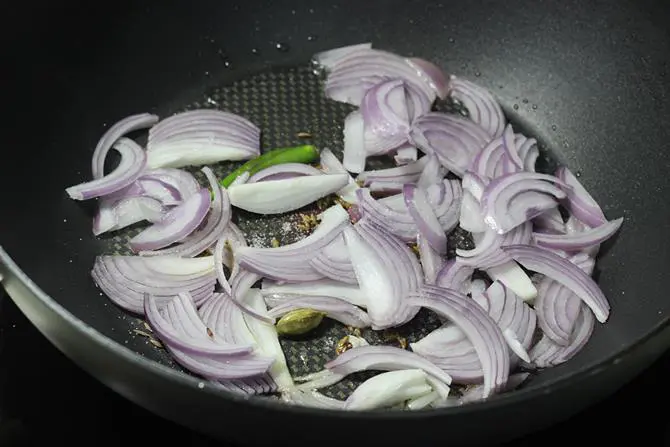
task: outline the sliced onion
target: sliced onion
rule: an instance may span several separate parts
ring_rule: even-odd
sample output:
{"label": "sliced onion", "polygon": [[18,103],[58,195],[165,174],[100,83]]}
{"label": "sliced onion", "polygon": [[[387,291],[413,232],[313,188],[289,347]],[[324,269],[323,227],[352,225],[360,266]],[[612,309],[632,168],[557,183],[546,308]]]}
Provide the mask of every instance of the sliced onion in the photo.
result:
{"label": "sliced onion", "polygon": [[[409,293],[418,290],[423,282],[423,277],[421,267],[414,253],[402,242],[380,228],[365,220],[361,220],[355,226],[356,230],[369,245],[383,263],[387,273],[391,278],[390,283],[395,296],[385,296],[370,292],[366,292],[370,298],[368,302],[368,312],[370,313],[372,305],[380,303],[383,298],[387,304],[393,303],[391,307],[396,310],[395,315],[387,319],[381,318],[376,320],[371,316],[373,330],[377,327],[389,327],[406,323],[414,317],[420,308],[407,307],[405,298]],[[364,263],[364,260],[356,260],[351,251],[351,247],[347,244],[350,249],[350,254],[359,284],[364,292],[373,289],[363,286],[361,273],[365,272],[366,266],[361,269],[357,269],[356,263]],[[365,278],[373,284],[380,279],[372,277]]]}
{"label": "sliced onion", "polygon": [[467,287],[474,272],[474,268],[461,262],[457,259],[451,259],[446,261],[446,262],[438,274],[435,283],[438,287],[453,289],[465,293]]}
{"label": "sliced onion", "polygon": [[151,129],[147,145],[148,157],[147,164],[150,168],[169,167],[179,167],[191,165],[203,165],[226,160],[240,160],[252,158],[260,154],[259,146],[260,130],[251,122],[237,115],[216,110],[203,109],[190,111],[177,114],[163,120]]}
{"label": "sliced onion", "polygon": [[483,87],[461,78],[452,75],[450,79],[450,96],[461,104],[467,109],[470,119],[481,127],[492,137],[498,137],[502,135],[506,121],[504,114],[500,106],[491,93]]}
{"label": "sliced onion", "polygon": [[481,210],[479,203],[470,192],[465,191],[462,198],[459,220],[459,224],[461,228],[472,233],[476,233],[485,232],[488,228],[482,219]]}
{"label": "sliced onion", "polygon": [[[279,393],[294,389],[294,383],[288,368],[285,356],[279,341],[276,328],[272,323],[265,322],[246,314],[244,317],[246,323],[257,342],[258,346],[258,353],[274,359],[273,363],[269,370],[269,373],[277,385]],[[270,317],[267,313],[267,309],[262,296],[258,289],[251,289],[247,294],[245,300],[256,313]]]}
{"label": "sliced onion", "polygon": [[261,170],[248,178],[247,183],[287,179],[302,176],[307,176],[322,175],[322,172],[318,169],[309,165],[301,163],[283,163],[266,168]]}
{"label": "sliced onion", "polygon": [[570,213],[591,227],[598,227],[608,222],[601,208],[576,177],[567,167],[562,166],[558,168],[555,174],[567,187],[563,187],[567,196],[567,200],[565,204]]}
{"label": "sliced onion", "polygon": [[361,346],[346,351],[325,365],[328,370],[344,376],[365,370],[392,371],[411,369],[422,369],[429,377],[429,382],[434,389],[439,392],[442,397],[448,396],[451,377],[439,368],[420,356],[409,351],[390,346]]}
{"label": "sliced onion", "polygon": [[468,120],[452,115],[436,112],[431,112],[423,115],[414,122],[410,133],[411,141],[427,154],[435,154],[442,165],[459,176],[463,175],[481,149],[489,142],[491,137],[480,127]]}
{"label": "sliced onion", "polygon": [[498,233],[502,234],[556,206],[554,199],[562,199],[566,197],[564,192],[552,183],[563,183],[554,177],[543,174],[519,172],[494,179],[485,189],[481,200],[482,210],[485,222]]}
{"label": "sliced onion", "polygon": [[146,294],[144,302],[144,312],[148,322],[153,331],[164,344],[178,349],[187,354],[196,355],[231,357],[252,353],[252,345],[230,344],[220,340],[215,336],[209,337],[206,326],[201,319],[191,297],[188,293],[179,293],[181,294],[162,304],[174,306],[175,319],[167,319],[163,316],[167,311],[160,312],[156,298]]}
{"label": "sliced onion", "polygon": [[459,213],[461,206],[463,192],[459,181],[446,179],[439,185],[432,185],[426,189],[427,198],[433,209],[444,232],[449,233],[457,226],[459,218]]}
{"label": "sliced onion", "polygon": [[135,223],[142,221],[148,221],[154,223],[159,222],[163,217],[166,211],[162,204],[159,201],[149,197],[129,197],[113,202],[108,202],[104,198],[101,200],[100,207],[93,221],[93,234],[97,236],[106,232],[122,229]]}
{"label": "sliced onion", "polygon": [[130,240],[130,245],[133,251],[138,252],[159,249],[180,241],[193,232],[201,224],[208,212],[210,207],[210,194],[207,188],[202,188],[197,194],[188,199],[183,203],[168,212],[161,221],[144,230]]}
{"label": "sliced onion", "polygon": [[585,273],[569,261],[545,249],[535,247],[514,245],[503,247],[504,251],[525,267],[549,277],[568,288],[577,295],[590,307],[598,321],[604,323],[609,316],[610,306],[607,299],[594,281]]}
{"label": "sliced onion", "polygon": [[331,66],[331,70],[326,80],[325,89],[326,96],[336,101],[349,103],[356,106],[360,105],[366,92],[379,83],[391,79],[400,79],[415,84],[432,102],[436,95],[431,85],[435,81],[425,82],[430,78],[415,62],[409,63],[402,57],[388,52],[372,49],[360,49],[348,53],[345,57],[340,58]]}
{"label": "sliced onion", "polygon": [[592,312],[588,309],[586,305],[582,304],[580,313],[575,323],[568,345],[564,347],[555,343],[544,334],[535,346],[531,349],[530,354],[531,361],[534,366],[541,368],[556,366],[569,360],[580,351],[586,344],[590,338],[595,325],[595,320]]}
{"label": "sliced onion", "polygon": [[536,162],[540,154],[537,145],[537,141],[533,138],[528,138],[521,134],[517,134],[515,138],[515,144],[516,144],[519,156],[523,161],[524,170],[530,172],[535,172],[535,168]]}
{"label": "sliced onion", "polygon": [[369,42],[366,43],[356,44],[333,49],[317,53],[312,59],[313,62],[327,70],[332,69],[336,62],[340,59],[351,54],[355,54],[357,51],[371,49],[373,45]]}
{"label": "sliced onion", "polygon": [[481,202],[484,192],[486,188],[490,182],[490,177],[482,176],[472,171],[468,171],[463,175],[462,186],[463,190],[467,191],[478,201],[476,202]]}
{"label": "sliced onion", "polygon": [[334,174],[332,175],[304,176],[280,180],[267,181],[256,183],[248,183],[229,187],[228,190],[231,202],[233,206],[252,212],[260,214],[278,214],[298,209],[319,199],[335,192],[347,185],[349,176],[345,174]]}
{"label": "sliced onion", "polygon": [[367,307],[368,300],[365,294],[361,290],[358,285],[347,284],[333,280],[327,279],[322,280],[294,283],[278,284],[267,280],[263,280],[261,290],[269,307],[274,307],[290,299],[302,296],[325,296],[337,298],[359,307]]}
{"label": "sliced onion", "polygon": [[103,178],[105,161],[108,152],[119,139],[125,135],[133,131],[150,127],[157,123],[159,119],[156,115],[145,113],[130,116],[114,124],[102,137],[97,144],[92,159],[92,175],[93,179]]}
{"label": "sliced onion", "polygon": [[422,157],[416,161],[399,167],[362,172],[358,175],[357,180],[363,182],[363,186],[368,186],[374,182],[391,182],[399,184],[414,183],[418,180],[426,165],[430,158],[428,157]]}
{"label": "sliced onion", "polygon": [[359,211],[363,216],[402,240],[406,242],[410,242],[414,241],[418,230],[412,217],[407,211],[406,206],[401,211],[390,208],[382,202],[376,200],[372,197],[368,188],[360,188],[357,192]]}
{"label": "sliced onion", "polygon": [[291,390],[290,392],[282,394],[282,401],[289,404],[299,405],[305,407],[317,408],[333,410],[344,410],[344,401],[328,397],[314,390],[304,390],[298,389],[296,390]]}
{"label": "sliced onion", "polygon": [[[323,148],[320,154],[320,164],[323,171],[327,174],[349,174],[337,157],[327,148]],[[357,203],[356,193],[354,192],[360,187],[353,178],[354,177],[349,176],[347,185],[336,192],[339,197],[349,203]]]}
{"label": "sliced onion", "polygon": [[532,220],[537,233],[541,233],[562,234],[566,232],[566,227],[560,212],[559,208],[552,208],[539,215]]}
{"label": "sliced onion", "polygon": [[426,240],[431,247],[441,255],[446,254],[447,246],[447,237],[440,224],[437,217],[432,209],[424,192],[416,186],[412,184],[406,184],[403,188],[403,196],[409,213],[414,220],[419,232]]}
{"label": "sliced onion", "polygon": [[538,295],[535,301],[535,307],[538,318],[538,324],[543,333],[556,344],[562,346],[567,346],[581,308],[581,300],[569,289],[563,286],[559,283],[548,278],[544,278],[540,283],[538,287]]}
{"label": "sliced onion", "polygon": [[232,291],[232,298],[234,302],[245,314],[269,324],[275,324],[275,319],[267,315],[267,311],[258,311],[251,307],[247,301],[251,295],[249,292],[256,282],[257,282],[262,278],[258,274],[241,269],[232,281],[231,287]]}
{"label": "sliced onion", "polygon": [[524,170],[524,160],[520,157],[515,140],[515,135],[511,124],[508,124],[505,128],[502,137],[503,149],[508,162],[508,166],[507,168],[509,172],[519,172]]}
{"label": "sliced onion", "polygon": [[572,234],[561,234],[557,235],[542,233],[535,233],[533,236],[536,244],[541,247],[570,251],[578,251],[587,249],[600,244],[614,235],[619,229],[623,222],[623,217],[601,225],[595,228],[586,230],[580,233]]}
{"label": "sliced onion", "polygon": [[[143,194],[159,199],[165,205],[178,204],[195,194],[200,188],[199,183],[192,174],[181,169],[167,168],[163,169],[146,170],[138,180],[143,188]],[[160,183],[170,193],[170,197],[164,192],[161,196],[157,192],[161,190],[157,187],[152,188],[151,184],[146,182]],[[168,202],[171,197],[174,201],[172,204]]]}
{"label": "sliced onion", "polygon": [[394,155],[394,160],[398,166],[402,166],[411,163],[416,162],[418,158],[418,149],[411,144],[407,143],[396,149],[396,155]]}
{"label": "sliced onion", "polygon": [[244,318],[244,314],[242,310],[229,295],[222,293],[216,293],[200,307],[199,313],[204,321],[225,343],[250,345],[257,350],[258,344],[254,336],[251,332]]}
{"label": "sliced onion", "polygon": [[[424,190],[433,185],[437,185],[444,186],[442,182],[448,172],[438,161],[436,155],[427,155],[429,159],[420,176],[415,185]],[[444,199],[440,196],[439,200],[440,202]]]}
{"label": "sliced onion", "polygon": [[505,339],[500,328],[496,323],[485,311],[466,296],[456,291],[440,287],[430,286],[424,286],[419,293],[413,294],[410,299],[411,303],[418,306],[425,307],[454,322],[466,335],[473,345],[477,353],[484,372],[484,397],[488,397],[492,393],[499,391],[506,384],[509,373],[509,355]]}
{"label": "sliced onion", "polygon": [[197,304],[201,303],[212,295],[216,280],[214,275],[213,256],[189,259],[168,256],[157,258],[149,258],[134,256],[98,256],[95,260],[92,276],[96,284],[114,303],[127,310],[135,313],[142,314],[144,310],[144,294],[150,294],[162,304],[181,292],[189,292]]}
{"label": "sliced onion", "polygon": [[266,248],[244,247],[239,248],[236,255],[237,260],[241,267],[270,279],[285,281],[309,281],[323,278],[323,275],[314,269],[309,262],[314,256],[318,252],[333,241],[341,233],[342,229],[350,225],[348,213],[339,205],[334,205],[322,213],[321,222],[311,235],[295,243],[275,248]]}
{"label": "sliced onion", "polygon": [[369,410],[377,408],[386,408],[405,403],[407,401],[428,394],[433,391],[427,381],[427,375],[422,369],[409,369],[388,372],[379,374],[367,380],[357,387],[345,402],[344,408],[348,410]]}
{"label": "sliced onion", "polygon": [[73,186],[66,189],[67,194],[74,200],[85,200],[111,194],[120,190],[132,184],[141,174],[146,164],[146,154],[143,149],[132,140],[125,138],[120,138],[117,142],[113,144],[113,148],[119,152],[121,156],[121,160],[119,164],[111,173],[88,182]]}
{"label": "sliced onion", "polygon": [[424,79],[425,83],[429,85],[440,99],[445,99],[449,92],[449,80],[442,70],[433,63],[423,59],[414,57],[407,59],[407,62],[417,70],[419,76]]}
{"label": "sliced onion", "polygon": [[[474,385],[465,390],[460,398],[454,403],[458,405],[479,401],[483,399],[483,385]],[[523,373],[511,374],[504,390],[506,392],[516,389],[524,383],[530,375],[530,373]]]}
{"label": "sliced onion", "polygon": [[472,266],[476,268],[485,269],[497,266],[505,263],[511,261],[511,258],[500,249],[501,246],[510,245],[527,245],[531,243],[532,237],[532,223],[526,222],[501,235],[498,234],[489,228],[483,233],[472,234],[476,247],[470,250],[456,249],[456,253],[461,262]]}
{"label": "sliced onion", "polygon": [[214,245],[221,236],[230,222],[231,212],[230,201],[226,190],[220,186],[212,170],[208,167],[203,167],[202,171],[205,175],[208,181],[214,196],[212,201],[211,208],[204,226],[194,232],[184,239],[177,245],[160,250],[150,251],[144,251],[139,254],[146,256],[150,256],[172,254],[177,254],[183,257],[189,257],[196,256]]}
{"label": "sliced onion", "polygon": [[316,256],[312,258],[309,262],[313,269],[322,274],[324,277],[352,284],[357,284],[356,278],[347,247],[341,234],[323,248]]}
{"label": "sliced onion", "polygon": [[[508,261],[501,264],[490,267],[485,270],[492,280],[501,282],[504,286],[508,288],[525,301],[532,301],[537,295],[537,290],[530,278],[516,262],[512,261]],[[509,253],[503,250],[505,254]]]}
{"label": "sliced onion", "polygon": [[420,233],[417,237],[417,245],[418,247],[420,260],[424,274],[424,281],[428,284],[435,284],[438,274],[444,263],[444,258],[427,243],[425,238]]}
{"label": "sliced onion", "polygon": [[337,298],[324,296],[295,296],[297,297],[286,301],[274,307],[269,311],[268,315],[275,318],[279,318],[289,312],[296,309],[306,308],[326,313],[326,316],[348,326],[359,328],[370,327],[370,320],[366,312],[351,304],[346,301]]}
{"label": "sliced onion", "polygon": [[[194,353],[190,350],[186,351],[167,341],[165,346],[175,360],[189,370],[209,379],[218,380],[236,379],[257,376],[266,372],[272,363],[272,359],[259,356],[254,353],[235,355],[234,357],[217,355]],[[184,311],[184,306],[177,298],[167,302],[162,314],[167,324],[171,326],[176,330],[180,330],[182,336],[187,335],[204,343],[206,340],[213,341],[215,345],[219,345],[217,329],[207,327],[193,309],[187,315]],[[189,320],[188,324],[184,321],[187,317]]]}
{"label": "sliced onion", "polygon": [[344,144],[343,159],[342,163],[348,172],[359,173],[365,170],[367,154],[365,149],[364,126],[364,120],[360,111],[353,111],[345,118],[344,125]]}
{"label": "sliced onion", "polygon": [[409,129],[409,119],[407,94],[404,81],[400,79],[386,80],[374,86],[367,91],[361,104],[361,109],[364,125],[364,145],[367,155],[376,155],[388,153],[406,142]]}
{"label": "sliced onion", "polygon": [[239,379],[235,379],[219,381],[217,386],[222,388],[231,393],[247,395],[260,395],[273,393],[277,392],[278,388],[276,384],[269,374],[266,373],[258,376]]}
{"label": "sliced onion", "polygon": [[223,270],[224,262],[224,255],[225,247],[227,240],[224,236],[217,241],[213,254],[215,266],[215,272],[218,282],[221,286],[225,293],[232,296],[232,290],[229,282],[225,275],[224,268]]}

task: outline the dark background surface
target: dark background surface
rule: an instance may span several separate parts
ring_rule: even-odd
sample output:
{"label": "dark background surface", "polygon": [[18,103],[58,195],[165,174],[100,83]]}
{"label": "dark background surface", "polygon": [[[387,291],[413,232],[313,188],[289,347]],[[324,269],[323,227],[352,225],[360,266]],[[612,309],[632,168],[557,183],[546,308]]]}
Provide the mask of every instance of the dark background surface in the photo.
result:
{"label": "dark background surface", "polygon": [[[126,445],[140,442],[142,430],[151,433],[152,440],[158,445],[169,442],[182,446],[234,445],[217,443],[156,416],[122,398],[82,371],[53,347],[31,325],[6,296],[0,292],[0,447],[48,445],[56,440],[71,445],[96,444],[103,438],[108,445]],[[539,446],[551,441],[559,445],[569,445],[577,441],[607,445],[630,435],[631,428],[644,445],[670,445],[670,422],[667,416],[667,402],[670,397],[670,353],[666,353],[654,366],[616,394],[576,417],[555,427],[509,443],[515,446]],[[255,427],[262,427],[262,421],[253,421]]]}

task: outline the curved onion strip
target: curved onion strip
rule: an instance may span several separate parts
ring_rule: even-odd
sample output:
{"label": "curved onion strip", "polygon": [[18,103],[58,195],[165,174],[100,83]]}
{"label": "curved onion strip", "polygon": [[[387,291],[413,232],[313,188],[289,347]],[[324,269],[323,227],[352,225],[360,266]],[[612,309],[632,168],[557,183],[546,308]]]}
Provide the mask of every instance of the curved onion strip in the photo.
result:
{"label": "curved onion strip", "polygon": [[333,410],[344,410],[344,401],[343,401],[326,396],[314,390],[310,390],[296,389],[286,393],[283,393],[281,397],[282,401],[288,404],[299,405],[305,407],[317,408]]}
{"label": "curved onion strip", "polygon": [[140,254],[144,256],[150,256],[174,254],[184,257],[191,257],[196,256],[216,243],[230,222],[231,214],[230,202],[226,190],[220,187],[214,174],[209,167],[203,167],[202,171],[205,175],[209,183],[211,189],[214,195],[209,213],[204,226],[183,239],[180,244],[159,250],[142,252]]}
{"label": "curved onion strip", "polygon": [[508,124],[505,128],[502,137],[503,148],[508,162],[511,166],[508,167],[509,172],[519,172],[524,170],[524,160],[521,158],[517,148],[515,135],[511,124]]}
{"label": "curved onion strip", "polygon": [[365,148],[364,135],[364,121],[361,111],[353,111],[345,118],[343,131],[344,137],[344,146],[342,163],[346,170],[353,173],[359,173],[365,170],[367,155]]}
{"label": "curved onion strip", "polygon": [[[294,389],[294,383],[288,368],[285,356],[279,341],[277,331],[274,325],[252,317],[248,313],[244,317],[246,323],[257,342],[259,354],[275,359],[269,370],[269,373],[277,385],[279,391],[284,392]],[[244,300],[249,303],[251,309],[260,314],[267,315],[267,309],[261,294],[258,289],[250,289]]]}
{"label": "curved onion strip", "polygon": [[114,202],[110,202],[103,198],[100,202],[99,210],[93,221],[93,234],[97,236],[106,232],[122,229],[133,224],[144,220],[155,223],[161,220],[166,210],[159,201],[148,197],[129,197]]}
{"label": "curved onion strip", "polygon": [[268,315],[275,318],[279,318],[289,312],[296,309],[306,308],[326,313],[329,318],[336,320],[348,326],[359,328],[370,327],[370,320],[366,312],[346,301],[337,298],[324,296],[297,296],[295,298],[285,301],[269,311]]}
{"label": "curved onion strip", "polygon": [[471,120],[482,127],[491,137],[499,137],[503,133],[506,120],[503,112],[500,106],[491,93],[486,89],[474,83],[452,75],[450,79],[450,96],[464,106],[468,111]]}
{"label": "curved onion strip", "polygon": [[426,240],[435,251],[442,255],[446,254],[447,246],[447,237],[437,217],[433,211],[424,192],[416,186],[412,184],[406,184],[403,188],[403,196],[409,213],[412,217],[416,225],[419,232]]}
{"label": "curved onion strip", "polygon": [[229,187],[228,191],[232,205],[250,212],[262,214],[278,214],[298,209],[319,199],[335,192],[347,185],[349,176],[345,174],[335,174],[331,175],[303,176],[285,179],[237,185]]}
{"label": "curved onion strip", "polygon": [[345,174],[349,175],[348,180],[348,184],[344,187],[336,192],[339,197],[349,203],[357,203],[356,193],[355,192],[359,187],[355,180],[349,174],[337,157],[327,148],[321,149],[320,160],[321,169],[327,174]]}
{"label": "curved onion strip", "polygon": [[[178,201],[173,204],[180,203],[196,193],[200,189],[200,185],[193,175],[185,170],[172,168],[163,168],[145,171],[138,180],[139,182],[146,181],[150,181],[159,182],[167,188],[170,188],[178,194]],[[145,194],[152,194],[145,185]],[[164,206],[170,203],[165,203],[163,199]]]}
{"label": "curved onion strip", "polygon": [[347,247],[342,236],[338,236],[329,244],[322,249],[317,256],[313,257],[309,262],[313,269],[328,278],[352,284],[357,284],[357,282]]}
{"label": "curved onion strip", "polygon": [[406,242],[410,242],[414,241],[418,231],[414,221],[407,211],[405,206],[402,211],[398,211],[391,208],[376,200],[372,197],[368,188],[360,188],[357,192],[360,213],[374,223],[399,238]]}
{"label": "curved onion strip", "polygon": [[411,296],[409,301],[415,305],[427,308],[454,322],[466,335],[473,345],[479,357],[484,373],[484,397],[488,397],[492,393],[500,390],[506,384],[509,373],[509,354],[505,339],[500,328],[496,323],[485,311],[466,296],[453,290],[432,286],[424,286],[420,292]]}
{"label": "curved onion strip", "polygon": [[567,346],[573,329],[581,307],[581,300],[569,289],[563,286],[559,283],[548,278],[544,278],[538,286],[538,295],[534,304],[538,319],[538,324],[543,333],[555,343],[561,346]]}
{"label": "curved onion strip", "polygon": [[294,283],[278,284],[267,280],[263,280],[261,288],[261,292],[264,296],[269,307],[274,307],[280,303],[298,296],[311,295],[335,297],[350,303],[356,306],[366,308],[368,299],[357,285],[346,284],[338,281],[327,279],[322,280]]}
{"label": "curved onion strip", "polygon": [[390,182],[403,184],[416,182],[419,178],[430,158],[428,157],[422,157],[416,161],[405,165],[392,168],[368,171],[361,172],[357,177],[358,182],[363,182],[363,186],[368,186],[373,182]]}
{"label": "curved onion strip", "polygon": [[502,248],[505,252],[525,267],[542,274],[560,283],[571,290],[577,295],[590,307],[598,321],[604,323],[609,316],[610,306],[607,299],[594,281],[576,265],[565,259],[545,249],[535,247],[514,245]]}
{"label": "curved onion strip", "polygon": [[554,343],[544,334],[529,352],[532,364],[539,368],[556,366],[569,360],[583,348],[589,340],[595,325],[595,319],[592,312],[588,309],[586,305],[582,304],[580,313],[576,321],[571,335],[569,344],[563,347]]}
{"label": "curved onion strip", "polygon": [[275,323],[275,319],[267,315],[267,312],[259,312],[252,308],[246,301],[247,294],[254,284],[261,279],[261,275],[241,269],[233,280],[231,285],[232,293],[232,299],[237,306],[246,314],[252,317],[260,320],[266,323],[273,324]]}
{"label": "curved onion strip", "polygon": [[[210,337],[207,332],[207,328],[199,316],[192,299],[188,293],[181,293],[165,304],[171,303],[176,309],[179,325],[171,324],[162,315],[158,307],[157,299],[148,294],[145,295],[144,308],[146,318],[153,331],[164,344],[177,348],[188,354],[219,356],[229,357],[251,353],[253,346],[229,344],[220,341],[215,337]],[[188,326],[188,330],[183,329]]]}
{"label": "curved onion strip", "polygon": [[418,149],[408,142],[396,149],[396,153],[394,156],[394,160],[397,166],[401,166],[409,164],[417,161],[418,157]]}
{"label": "curved onion strip", "polygon": [[[365,220],[361,220],[354,226],[361,235],[377,252],[386,265],[392,272],[394,281],[393,286],[394,293],[399,295],[400,304],[395,320],[397,326],[410,321],[420,309],[407,306],[404,298],[409,293],[419,289],[423,282],[422,269],[414,253],[402,242],[380,228]],[[368,310],[373,298],[368,301]],[[372,297],[377,295],[368,295]]]}
{"label": "curved onion strip", "polygon": [[[558,204],[551,198],[560,199],[565,198],[565,193],[552,183],[561,184],[560,180],[552,176],[534,173],[518,172],[494,179],[485,189],[481,199],[482,210],[485,222],[498,233],[503,234],[520,224],[529,220]],[[548,202],[542,199],[550,199]]]}
{"label": "curved onion strip", "polygon": [[438,287],[453,289],[464,293],[470,282],[471,277],[474,272],[474,268],[461,262],[457,258],[448,260],[446,262],[438,274],[435,283]]}
{"label": "curved onion strip", "polygon": [[456,249],[456,253],[460,262],[476,268],[487,269],[511,261],[511,258],[500,249],[501,246],[510,245],[527,245],[531,243],[532,237],[532,223],[526,222],[501,235],[498,234],[489,228],[484,232],[473,236],[476,247],[470,250]]}
{"label": "curved onion strip", "polygon": [[312,59],[313,63],[329,71],[338,60],[350,54],[355,54],[357,51],[371,49],[373,45],[369,42],[357,44],[336,48],[315,54]]}
{"label": "curved onion strip", "polygon": [[563,166],[558,168],[555,174],[566,186],[558,185],[562,187],[567,195],[567,199],[564,203],[569,212],[583,222],[591,227],[598,227],[608,222],[601,208],[586,189],[572,172],[567,167]]}
{"label": "curved onion strip", "polygon": [[361,346],[346,351],[324,366],[335,374],[347,375],[362,371],[370,370],[393,371],[408,369],[422,369],[429,377],[430,383],[439,394],[446,398],[452,381],[450,376],[432,363],[418,355],[409,351],[390,346]]}
{"label": "curved onion strip", "polygon": [[249,177],[246,183],[252,183],[266,181],[278,180],[309,175],[311,176],[324,174],[318,169],[309,165],[301,163],[284,163],[265,168]]}
{"label": "curved onion strip", "polygon": [[360,105],[366,92],[379,83],[391,79],[400,79],[414,83],[432,102],[436,95],[427,79],[427,75],[418,69],[416,63],[409,64],[405,58],[385,51],[370,49],[360,49],[351,52],[336,61],[332,66],[325,84],[325,92],[326,96],[336,101],[349,103],[356,106]]}
{"label": "curved onion strip", "polygon": [[537,141],[533,138],[528,138],[521,134],[517,134],[515,140],[519,156],[523,161],[523,167],[525,171],[531,172],[535,172],[535,166],[540,154],[537,145]]}
{"label": "curved onion strip", "polygon": [[490,182],[490,178],[485,176],[480,175],[477,173],[472,171],[468,171],[463,175],[462,186],[463,190],[468,191],[475,198],[477,202],[481,202],[484,192],[486,188]]}
{"label": "curved onion strip", "polygon": [[419,369],[408,369],[381,373],[367,380],[357,387],[347,399],[343,408],[349,410],[367,410],[391,407],[430,393],[432,389],[428,383],[426,373]]}
{"label": "curved onion strip", "polygon": [[575,251],[587,249],[600,244],[614,235],[619,229],[623,222],[623,218],[619,218],[603,224],[598,227],[586,230],[580,233],[570,234],[561,234],[557,235],[542,233],[535,233],[533,236],[536,244],[541,247],[569,251]]}
{"label": "curved onion strip", "polygon": [[566,227],[559,209],[557,208],[552,208],[537,216],[532,220],[535,232],[539,233],[562,234],[566,232]]}
{"label": "curved onion strip", "polygon": [[111,173],[87,182],[72,186],[66,189],[67,194],[74,200],[85,200],[108,195],[123,189],[133,183],[141,174],[146,164],[146,154],[143,149],[132,140],[125,138],[120,138],[112,147],[121,154],[121,160],[119,164]]}
{"label": "curved onion strip", "polygon": [[225,273],[223,268],[224,264],[224,253],[225,247],[227,240],[224,236],[217,241],[213,254],[215,267],[215,272],[217,280],[223,289],[228,295],[232,296],[232,290],[227,278],[226,279]]}
{"label": "curved onion strip", "polygon": [[212,298],[202,305],[199,312],[204,322],[226,343],[237,344],[252,345],[256,350],[257,346],[257,341],[249,329],[245,320],[243,311],[238,307],[230,296],[222,293],[215,293]]}
{"label": "curved onion strip", "polygon": [[442,165],[457,175],[462,177],[478,153],[490,140],[490,136],[482,129],[474,123],[466,119],[455,116],[437,112],[425,113],[412,124],[410,136],[412,142],[428,155],[435,154]]}
{"label": "curved onion strip", "polygon": [[240,379],[223,380],[218,382],[218,386],[232,393],[247,395],[263,395],[278,392],[278,386],[267,372],[259,376]]}
{"label": "curved onion strip", "polygon": [[438,274],[444,263],[443,257],[426,242],[426,239],[419,234],[417,237],[417,243],[421,265],[424,273],[424,279],[426,284],[434,284]]}
{"label": "curved onion strip", "polygon": [[360,107],[364,124],[364,145],[367,155],[378,155],[388,153],[406,142],[409,129],[409,120],[407,95],[404,81],[399,79],[384,81],[374,86],[366,92]]}
{"label": "curved onion strip", "polygon": [[445,99],[449,92],[449,80],[448,78],[441,69],[431,62],[420,58],[413,57],[405,60],[417,70],[418,75],[433,89],[438,98]]}
{"label": "curved onion strip", "polygon": [[92,159],[92,178],[97,179],[103,177],[105,160],[108,152],[117,141],[125,135],[133,131],[150,127],[157,123],[159,119],[156,115],[146,113],[129,116],[116,123],[101,137],[96,146]]}
{"label": "curved onion strip", "polygon": [[181,204],[168,211],[161,221],[145,229],[131,239],[129,243],[132,250],[137,252],[160,249],[177,242],[181,241],[198,228],[204,219],[208,212],[210,207],[210,195],[207,188],[202,188],[198,194],[194,195]]}
{"label": "curved onion strip", "polygon": [[95,259],[92,275],[95,283],[114,303],[131,312],[142,314],[144,310],[144,293],[150,294],[162,303],[181,292],[190,292],[197,305],[212,295],[216,281],[213,271],[213,256],[194,259],[186,259],[169,256],[158,258],[148,258],[136,256],[99,256]]}

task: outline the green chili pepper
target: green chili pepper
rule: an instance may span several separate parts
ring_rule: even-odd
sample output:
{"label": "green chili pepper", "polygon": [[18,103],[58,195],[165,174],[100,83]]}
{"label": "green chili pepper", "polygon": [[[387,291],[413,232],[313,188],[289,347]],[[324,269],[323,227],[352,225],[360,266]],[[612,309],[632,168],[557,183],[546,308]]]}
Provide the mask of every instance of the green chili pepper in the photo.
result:
{"label": "green chili pepper", "polygon": [[275,149],[246,162],[222,180],[219,183],[224,187],[228,187],[237,177],[246,172],[251,176],[260,171],[271,166],[287,163],[311,163],[319,159],[319,153],[313,145],[303,145],[301,146]]}

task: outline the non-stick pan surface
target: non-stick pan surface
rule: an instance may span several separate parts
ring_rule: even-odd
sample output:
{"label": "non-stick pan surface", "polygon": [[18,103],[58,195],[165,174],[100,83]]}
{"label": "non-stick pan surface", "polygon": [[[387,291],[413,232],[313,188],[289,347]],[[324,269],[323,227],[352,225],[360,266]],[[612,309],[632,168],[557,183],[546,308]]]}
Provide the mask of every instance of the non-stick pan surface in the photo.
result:
{"label": "non-stick pan surface", "polygon": [[[385,443],[443,439],[480,441],[519,434],[561,418],[610,392],[654,358],[668,344],[667,314],[670,307],[662,289],[668,279],[669,243],[665,238],[670,214],[665,194],[670,183],[665,174],[670,158],[666,151],[668,117],[666,69],[670,41],[664,29],[665,10],[652,2],[607,2],[582,5],[577,2],[422,2],[418,1],[340,2],[256,2],[117,4],[113,11],[98,11],[82,5],[53,5],[17,16],[16,23],[31,24],[31,31],[16,32],[7,58],[16,71],[5,74],[6,105],[13,113],[5,132],[5,156],[15,156],[20,164],[5,162],[0,173],[5,199],[0,234],[2,245],[26,275],[61,306],[85,323],[84,327],[43,295],[21,293],[20,277],[6,270],[6,285],[24,312],[60,348],[119,392],[168,417],[218,436],[246,436],[266,441],[272,430],[239,432],[221,427],[222,417],[233,425],[266,415],[272,425],[306,424],[318,431],[347,424],[353,429],[366,427],[365,441],[375,440],[375,430],[387,433]],[[306,63],[315,51],[370,40],[377,47],[433,60],[450,72],[469,77],[489,87],[501,101],[510,119],[541,142],[554,159],[575,170],[609,216],[625,216],[624,230],[603,252],[596,277],[612,303],[613,314],[606,326],[598,328],[587,348],[569,363],[539,374],[522,390],[481,405],[441,412],[377,416],[327,415],[323,413],[232,401],[180,374],[172,373],[131,353],[171,366],[167,357],[143,338],[131,334],[140,322],[113,306],[94,286],[89,275],[94,255],[119,249],[119,238],[92,238],[90,231],[92,208],[66,200],[63,189],[88,177],[92,150],[104,128],[125,115],[149,110],[163,116],[190,106],[219,107],[246,114],[265,130],[264,147],[296,143],[295,132],[310,131],[320,146],[341,147],[341,122],[347,108],[323,100]],[[310,351],[304,368],[316,368],[325,361]],[[491,430],[463,434],[460,427],[483,425]],[[310,435],[298,428],[291,436],[308,439]],[[525,412],[532,412],[536,419],[526,422]],[[271,237],[265,227],[257,236]]]}

